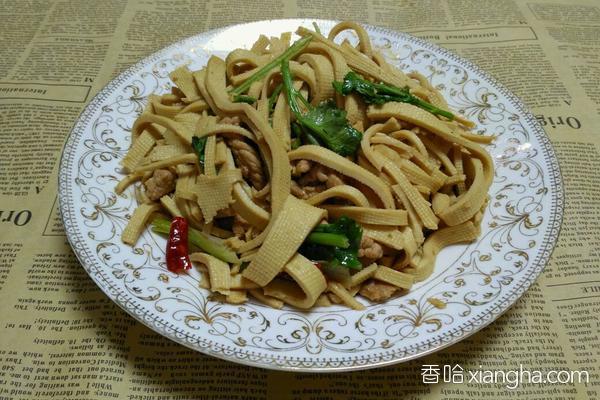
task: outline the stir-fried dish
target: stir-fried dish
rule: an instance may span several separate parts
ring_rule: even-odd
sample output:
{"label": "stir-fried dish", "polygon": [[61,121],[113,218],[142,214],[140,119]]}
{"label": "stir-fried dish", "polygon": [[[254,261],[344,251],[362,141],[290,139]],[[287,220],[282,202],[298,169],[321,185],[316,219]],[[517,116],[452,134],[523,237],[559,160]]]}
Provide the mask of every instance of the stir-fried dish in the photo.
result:
{"label": "stir-fried dish", "polygon": [[[298,28],[299,39],[291,44],[291,32],[275,37],[260,36],[250,49],[234,49],[224,60],[213,56],[202,70],[190,71],[185,65],[169,74],[174,85],[168,94],[150,96],[146,107],[131,129],[132,144],[121,165],[127,174],[115,190],[120,194],[132,183],[139,203],[122,235],[123,242],[133,246],[148,225],[167,238],[165,267],[178,274],[197,267],[203,275],[199,285],[210,290],[215,298],[234,304],[246,302],[249,296],[277,309],[285,304],[304,309],[336,303],[363,310],[365,299],[378,303],[407,292],[415,282],[424,280],[432,273],[438,252],[450,244],[476,240],[493,176],[493,160],[482,146],[493,138],[469,132],[474,124],[452,111],[438,90],[417,72],[405,73],[389,63],[372,46],[365,30],[359,24],[344,22],[334,26],[326,37],[317,29]],[[356,47],[338,34],[349,29],[359,39]]]}

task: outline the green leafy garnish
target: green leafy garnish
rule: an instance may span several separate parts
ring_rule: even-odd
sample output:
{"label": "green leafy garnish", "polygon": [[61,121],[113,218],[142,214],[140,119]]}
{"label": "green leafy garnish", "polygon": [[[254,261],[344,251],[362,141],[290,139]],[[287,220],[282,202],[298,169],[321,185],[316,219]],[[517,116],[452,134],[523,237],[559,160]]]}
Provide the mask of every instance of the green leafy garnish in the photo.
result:
{"label": "green leafy garnish", "polygon": [[234,96],[233,97],[233,102],[239,103],[241,102],[249,104],[254,104],[257,100],[257,99],[251,96],[245,95],[236,95]]}
{"label": "green leafy garnish", "polygon": [[376,83],[368,81],[364,79],[354,72],[350,71],[345,76],[343,82],[336,81],[332,82],[334,89],[339,93],[343,95],[347,95],[351,93],[358,93],[367,104],[383,104],[387,102],[400,102],[412,104],[425,110],[435,115],[440,115],[452,120],[456,117],[450,112],[439,108],[411,94],[408,87],[400,88],[382,83]]}
{"label": "green leafy garnish", "polygon": [[201,137],[193,136],[192,139],[191,145],[198,157],[199,163],[202,168],[204,168],[205,154],[205,150],[207,139],[207,137]]}
{"label": "green leafy garnish", "polygon": [[362,265],[358,259],[358,252],[362,237],[362,227],[350,218],[343,216],[332,223],[328,224],[321,224],[315,228],[300,247],[299,252],[310,260],[318,262],[332,270],[337,266],[341,266],[353,269],[362,269]]}
{"label": "green leafy garnish", "polygon": [[239,271],[241,272],[247,268],[249,265],[251,263],[246,261],[241,263]]}
{"label": "green leafy garnish", "polygon": [[[236,264],[240,263],[240,261],[235,252],[234,252],[217,238],[208,235],[193,228],[189,227],[188,230],[188,243],[209,254],[225,262]],[[169,235],[171,222],[164,218],[155,218],[152,222],[152,230],[157,233]]]}
{"label": "green leafy garnish", "polygon": [[[353,155],[356,151],[362,138],[362,133],[351,126],[346,119],[346,112],[337,108],[332,100],[323,102],[316,107],[311,106],[300,92],[293,87],[291,74],[288,60],[284,60],[281,64],[281,70],[284,88],[290,107],[296,118],[296,122],[303,132],[308,142],[314,144],[321,144],[338,154],[344,156]],[[298,103],[299,100],[307,111],[307,113],[303,114]]]}
{"label": "green leafy garnish", "polygon": [[328,246],[336,246],[345,249],[349,247],[349,241],[348,237],[343,234],[334,233],[318,232],[313,232],[309,234],[306,240],[311,243],[320,244]]}
{"label": "green leafy garnish", "polygon": [[345,287],[349,288],[351,284],[351,278],[350,269],[339,264],[325,263],[321,263],[319,264],[321,272],[330,280],[336,281],[341,283]]}
{"label": "green leafy garnish", "polygon": [[279,83],[275,88],[271,95],[269,96],[268,103],[269,115],[273,112],[277,99],[282,89],[283,85],[282,83]]}
{"label": "green leafy garnish", "polygon": [[299,137],[296,137],[291,140],[291,149],[294,150],[301,146],[302,145],[301,140]]}
{"label": "green leafy garnish", "polygon": [[314,20],[312,23],[312,24],[315,29],[316,33],[320,35],[321,35],[321,33],[320,29],[318,25]]}
{"label": "green leafy garnish", "polygon": [[312,38],[310,35],[297,41],[280,55],[262,67],[245,81],[237,87],[233,88],[230,93],[233,98],[246,92],[254,82],[258,81],[265,77],[272,69],[280,65],[283,60],[290,59],[294,57],[308,45]]}

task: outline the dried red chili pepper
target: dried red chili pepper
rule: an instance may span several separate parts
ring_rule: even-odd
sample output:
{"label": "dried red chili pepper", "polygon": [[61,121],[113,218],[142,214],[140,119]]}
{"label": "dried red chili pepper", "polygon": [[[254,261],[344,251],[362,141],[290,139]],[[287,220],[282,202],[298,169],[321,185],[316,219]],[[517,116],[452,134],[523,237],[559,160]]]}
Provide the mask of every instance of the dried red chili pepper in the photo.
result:
{"label": "dried red chili pepper", "polygon": [[183,270],[188,270],[192,268],[188,250],[188,223],[183,217],[174,217],[171,222],[169,235],[166,252],[166,257],[167,267],[169,271],[176,272]]}

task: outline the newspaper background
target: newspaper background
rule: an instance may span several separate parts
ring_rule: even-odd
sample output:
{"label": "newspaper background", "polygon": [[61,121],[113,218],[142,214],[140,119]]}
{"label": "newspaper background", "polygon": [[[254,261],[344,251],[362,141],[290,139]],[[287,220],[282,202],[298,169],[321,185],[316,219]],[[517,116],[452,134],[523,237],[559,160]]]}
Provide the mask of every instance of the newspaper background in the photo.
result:
{"label": "newspaper background", "polygon": [[[600,398],[600,195],[600,133],[600,4],[596,1],[431,0],[415,1],[381,0],[355,1],[296,0],[292,1],[231,2],[222,0],[130,1],[106,0],[0,1],[0,200],[0,399],[101,398],[152,400],[166,398],[189,399],[372,399],[455,399],[472,398],[587,399]],[[63,143],[77,117],[91,97],[113,77],[134,62],[176,40],[209,29],[252,20],[292,17],[350,19],[408,32],[447,47],[480,65],[523,99],[544,126],[559,156],[566,192],[566,206],[562,231],[551,261],[540,278],[512,309],[490,326],[458,344],[430,356],[404,364],[363,372],[323,375],[274,372],[237,365],[199,354],[169,341],[136,322],[112,302],[89,279],[69,248],[57,210],[57,169]],[[467,369],[545,369],[589,370],[591,384],[523,385],[514,390],[492,384],[422,384],[422,364],[458,364]]]}

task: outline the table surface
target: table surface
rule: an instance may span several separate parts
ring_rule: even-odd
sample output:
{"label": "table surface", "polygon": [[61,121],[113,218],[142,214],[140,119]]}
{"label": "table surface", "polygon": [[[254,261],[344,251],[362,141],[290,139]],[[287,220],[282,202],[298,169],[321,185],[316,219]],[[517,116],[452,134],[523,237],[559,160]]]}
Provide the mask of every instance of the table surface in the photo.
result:
{"label": "table surface", "polygon": [[[515,398],[600,398],[598,381],[600,286],[600,204],[596,190],[600,185],[600,139],[598,133],[600,102],[599,63],[600,3],[592,1],[475,1],[471,0],[413,1],[379,0],[331,2],[319,0],[244,2],[206,1],[61,1],[4,3],[0,10],[0,38],[0,116],[3,144],[0,149],[0,221],[5,229],[0,232],[0,336],[0,399],[53,398],[185,399],[212,398],[343,399],[400,398],[410,399]],[[411,33],[450,49],[480,65],[522,98],[544,127],[559,157],[566,193],[565,215],[559,242],[544,273],[515,306],[487,328],[447,349],[409,363],[367,371],[329,375],[274,372],[238,365],[199,354],[165,339],[137,322],[115,305],[92,283],[69,249],[57,205],[57,171],[63,143],[83,107],[108,81],[136,61],[174,41],[210,29],[246,21],[292,17],[347,19]],[[588,370],[590,383],[529,384],[519,381],[515,390],[509,382],[481,383],[485,371],[516,371],[522,370]],[[423,383],[423,372],[428,370],[439,382]]]}

